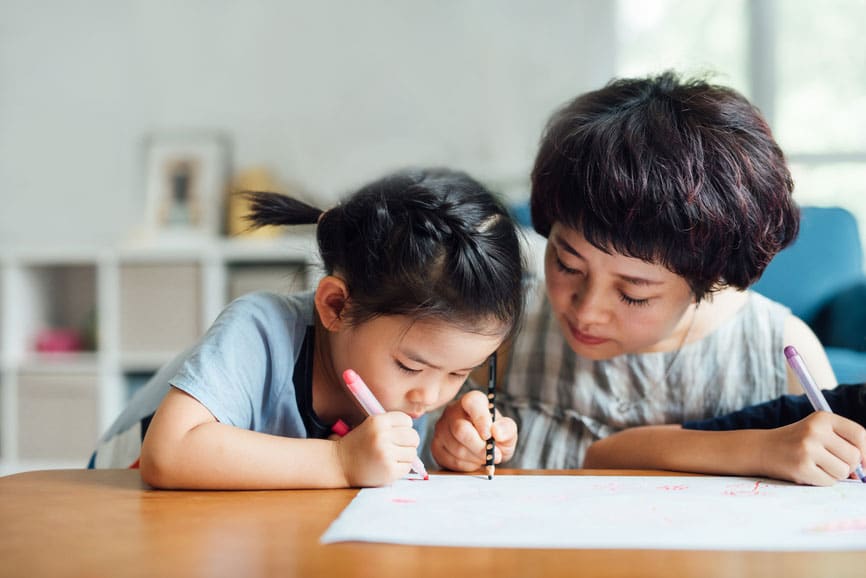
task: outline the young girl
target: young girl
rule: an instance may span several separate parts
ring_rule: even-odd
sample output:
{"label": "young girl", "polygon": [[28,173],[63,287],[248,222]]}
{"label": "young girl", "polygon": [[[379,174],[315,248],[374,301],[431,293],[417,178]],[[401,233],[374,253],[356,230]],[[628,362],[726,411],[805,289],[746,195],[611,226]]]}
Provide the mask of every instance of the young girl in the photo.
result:
{"label": "young girl", "polygon": [[[142,479],[155,487],[215,489],[318,488],[384,485],[408,473],[420,442],[412,421],[453,399],[471,370],[483,363],[515,328],[522,314],[522,264],[515,226],[501,205],[481,185],[464,174],[447,170],[403,171],[367,185],[338,206],[324,212],[299,201],[271,193],[252,193],[254,225],[317,224],[317,239],[326,275],[313,292],[289,296],[260,292],[241,297],[228,306],[197,345],[161,370],[134,399],[103,439],[91,462],[94,467],[124,467],[140,463]],[[340,377],[350,367],[361,375],[388,413],[367,417]],[[331,435],[332,426],[340,419],[352,428],[343,438]]]}
{"label": "young girl", "polygon": [[[791,197],[793,184],[782,153],[758,111],[736,91],[700,81],[683,82],[670,72],[656,77],[615,81],[602,89],[579,96],[553,115],[543,137],[532,175],[531,208],[534,229],[546,238],[545,283],[532,292],[524,329],[514,343],[496,405],[507,418],[498,424],[498,444],[510,466],[525,468],[653,468],[723,474],[765,475],[812,484],[825,484],[846,477],[866,453],[866,429],[839,416],[806,419],[821,424],[785,430],[712,432],[687,430],[673,424],[718,416],[802,389],[786,367],[783,347],[792,344],[805,356],[818,383],[828,388],[837,384],[824,351],[811,330],[784,307],[748,290],[774,255],[795,239],[800,214]],[[432,455],[441,466],[472,471],[480,465],[488,419],[484,395],[474,391],[446,409],[432,439]]]}

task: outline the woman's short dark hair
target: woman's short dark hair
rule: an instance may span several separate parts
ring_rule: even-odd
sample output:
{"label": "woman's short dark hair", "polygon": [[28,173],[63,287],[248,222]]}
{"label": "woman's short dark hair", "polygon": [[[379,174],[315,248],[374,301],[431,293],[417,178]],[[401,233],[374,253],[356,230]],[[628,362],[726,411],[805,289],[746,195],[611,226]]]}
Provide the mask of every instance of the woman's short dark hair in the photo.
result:
{"label": "woman's short dark hair", "polygon": [[735,90],[696,79],[682,81],[671,71],[653,77],[615,80],[601,89],[578,96],[553,114],[544,132],[532,174],[531,210],[534,229],[546,238],[554,221],[578,230],[597,248],[658,263],[686,279],[698,300],[708,292],[729,286],[745,289],[759,278],[771,258],[797,236],[800,211],[791,196],[794,186],[783,154],[760,112]]}
{"label": "woman's short dark hair", "polygon": [[487,189],[464,173],[445,169],[413,169],[390,174],[363,187],[336,206],[324,212],[301,201],[273,193],[247,193],[253,205],[249,218],[254,226],[317,223],[317,239],[325,273],[339,275],[347,284],[352,305],[347,313],[350,323],[359,323],[377,316],[405,315],[414,319],[429,318],[440,319],[472,331],[515,331],[521,319],[523,308],[522,284],[524,268],[517,228],[505,208]]}

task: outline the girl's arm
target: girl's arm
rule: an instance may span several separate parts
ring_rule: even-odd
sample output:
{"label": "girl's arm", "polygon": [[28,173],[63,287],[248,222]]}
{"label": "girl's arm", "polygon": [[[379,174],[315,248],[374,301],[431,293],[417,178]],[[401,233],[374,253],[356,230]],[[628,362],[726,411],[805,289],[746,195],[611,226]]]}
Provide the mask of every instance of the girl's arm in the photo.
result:
{"label": "girl's arm", "polygon": [[142,447],[140,467],[143,480],[154,487],[194,489],[250,489],[327,488],[384,485],[408,473],[419,439],[408,416],[399,412],[392,412],[366,419],[361,425],[339,440],[297,439],[255,432],[219,423],[207,409],[193,397],[172,387],[150,422]]}
{"label": "girl's arm", "polygon": [[866,458],[866,430],[858,424],[835,414],[816,412],[790,425],[772,429],[752,429],[721,431],[684,430],[679,425],[647,426],[628,429],[596,442],[588,449],[584,463],[585,468],[615,468],[656,469],[725,475],[763,476],[812,485],[830,485],[849,476],[853,469]]}

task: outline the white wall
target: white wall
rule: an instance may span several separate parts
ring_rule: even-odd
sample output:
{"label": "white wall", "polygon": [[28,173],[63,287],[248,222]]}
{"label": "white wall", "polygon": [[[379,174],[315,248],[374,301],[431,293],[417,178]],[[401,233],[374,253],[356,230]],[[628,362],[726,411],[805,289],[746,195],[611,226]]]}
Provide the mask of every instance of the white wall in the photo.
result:
{"label": "white wall", "polygon": [[447,0],[439,2],[387,0],[344,1],[236,0],[0,0],[0,242],[3,246],[77,242],[117,242],[140,221],[143,208],[141,139],[148,131],[174,129],[219,129],[232,137],[235,168],[266,164],[280,178],[318,192],[324,204],[356,185],[396,166],[443,163],[462,168],[489,182],[518,186],[525,182],[540,131],[548,114],[565,99],[605,83],[614,73],[613,3],[606,0]]}

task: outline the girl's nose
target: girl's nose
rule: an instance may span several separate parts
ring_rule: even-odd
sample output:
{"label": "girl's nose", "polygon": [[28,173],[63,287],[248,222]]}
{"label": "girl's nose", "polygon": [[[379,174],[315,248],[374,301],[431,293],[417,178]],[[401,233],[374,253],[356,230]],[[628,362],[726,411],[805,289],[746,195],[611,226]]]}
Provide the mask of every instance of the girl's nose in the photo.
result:
{"label": "girl's nose", "polygon": [[411,403],[428,408],[432,406],[437,402],[440,388],[438,384],[432,381],[411,391],[407,397]]}

